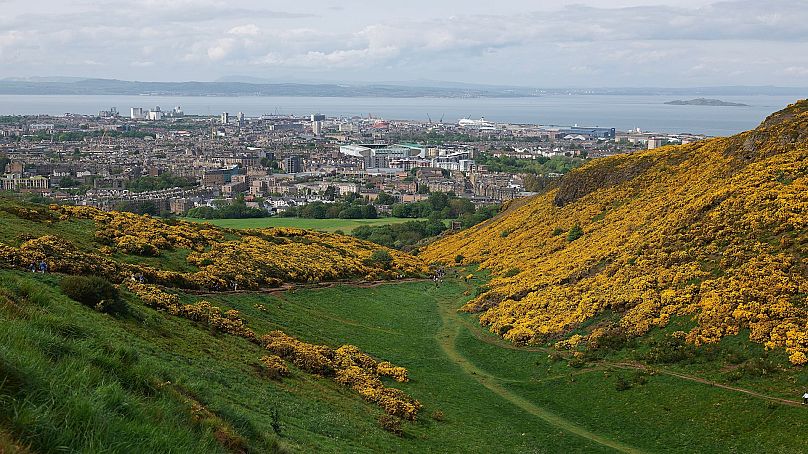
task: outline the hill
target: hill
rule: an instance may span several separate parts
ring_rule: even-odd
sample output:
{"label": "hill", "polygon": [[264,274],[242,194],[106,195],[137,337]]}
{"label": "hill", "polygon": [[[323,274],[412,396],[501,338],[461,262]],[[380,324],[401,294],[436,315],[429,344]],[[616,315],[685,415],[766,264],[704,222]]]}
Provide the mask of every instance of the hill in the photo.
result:
{"label": "hill", "polygon": [[591,349],[619,339],[641,336],[656,328],[677,325],[669,341],[685,340],[691,345],[713,344],[728,336],[743,335],[769,349],[785,350],[792,364],[808,364],[808,235],[808,101],[800,101],[768,117],[758,128],[738,135],[596,160],[566,175],[557,190],[513,203],[500,215],[474,228],[440,239],[419,255],[428,262],[477,263],[495,276],[464,309],[481,313],[480,322],[512,342],[523,344],[554,342],[565,348]]}
{"label": "hill", "polygon": [[[101,275],[114,282],[122,282],[142,275],[145,282],[179,288],[215,290],[276,287],[284,283],[316,282],[361,278],[372,280],[421,275],[426,269],[418,259],[405,254],[347,236],[290,228],[276,228],[245,230],[228,229],[185,221],[168,221],[122,212],[106,212],[89,207],[24,205],[7,199],[0,199],[0,267],[25,268],[30,264],[45,260],[52,271],[86,275]],[[374,253],[381,254],[384,260],[374,260]]]}
{"label": "hill", "polygon": [[675,100],[666,102],[663,104],[672,105],[682,105],[705,106],[722,106],[741,107],[745,107],[749,104],[729,102],[711,98],[694,98],[696,99],[684,100]]}

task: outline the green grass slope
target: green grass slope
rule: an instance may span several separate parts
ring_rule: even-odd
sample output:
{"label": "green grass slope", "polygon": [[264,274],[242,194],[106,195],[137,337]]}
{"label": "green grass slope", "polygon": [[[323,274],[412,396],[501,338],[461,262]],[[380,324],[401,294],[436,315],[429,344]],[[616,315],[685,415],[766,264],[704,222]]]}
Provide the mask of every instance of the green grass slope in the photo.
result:
{"label": "green grass slope", "polygon": [[[709,373],[698,361],[691,366],[634,367],[620,351],[581,363],[571,356],[558,357],[539,347],[518,348],[481,329],[470,315],[457,312],[474,288],[460,279],[449,279],[438,289],[429,281],[357,287],[347,286],[268,293],[236,293],[182,296],[187,303],[204,298],[225,309],[235,308],[257,333],[279,328],[305,341],[329,345],[352,344],[377,357],[408,367],[412,381],[396,386],[425,404],[416,422],[404,422],[402,438],[381,430],[375,421],[383,412],[343,386],[292,367],[291,376],[278,381],[264,379],[255,364],[264,352],[254,344],[144,306],[132,295],[124,294],[131,308],[127,315],[112,316],[96,312],[60,294],[57,275],[0,270],[0,440],[8,446],[26,446],[33,452],[615,452],[800,452],[808,425],[804,408],[784,402],[769,388],[760,397],[742,392],[754,384],[754,378],[739,380],[731,389],[700,382],[694,374]],[[789,372],[773,371],[767,381],[783,389],[806,380]],[[743,354],[741,344],[721,344],[723,356]]]}

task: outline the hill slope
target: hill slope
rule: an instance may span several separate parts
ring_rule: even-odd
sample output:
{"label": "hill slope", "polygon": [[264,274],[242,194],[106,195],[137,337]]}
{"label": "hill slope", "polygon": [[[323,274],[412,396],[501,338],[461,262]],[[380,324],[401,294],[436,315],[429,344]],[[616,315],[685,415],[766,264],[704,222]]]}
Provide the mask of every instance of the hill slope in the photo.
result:
{"label": "hill slope", "polygon": [[577,328],[580,332],[567,341],[564,346],[594,345],[614,334],[636,336],[668,324],[672,318],[693,318],[688,332],[674,333],[696,344],[711,343],[748,329],[750,339],[771,348],[785,348],[792,364],[808,363],[808,237],[808,101],[800,101],[770,116],[758,128],[735,136],[597,160],[567,175],[557,190],[513,203],[499,216],[474,228],[440,239],[420,254],[427,261],[478,263],[496,276],[464,309],[482,313],[479,320],[493,331],[519,344],[558,340]]}

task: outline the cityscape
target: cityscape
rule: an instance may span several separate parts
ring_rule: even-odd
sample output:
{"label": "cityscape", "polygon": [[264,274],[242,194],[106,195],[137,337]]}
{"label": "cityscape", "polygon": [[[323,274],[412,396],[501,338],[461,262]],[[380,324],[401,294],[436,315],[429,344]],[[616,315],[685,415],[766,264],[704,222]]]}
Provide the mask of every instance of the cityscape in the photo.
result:
{"label": "cityscape", "polygon": [[[373,118],[329,118],[320,114],[301,117],[274,114],[250,118],[240,112],[211,117],[185,115],[180,106],[171,109],[130,107],[127,115],[112,107],[93,116],[6,116],[0,128],[0,156],[4,160],[3,190],[35,194],[61,202],[110,209],[147,203],[152,214],[183,215],[195,207],[212,206],[215,200],[243,199],[247,205],[275,216],[291,206],[300,206],[315,201],[330,202],[351,192],[373,204],[380,193],[389,194],[396,203],[419,202],[431,192],[451,192],[478,205],[496,204],[535,193],[562,176],[564,172],[586,160],[674,144],[685,144],[704,139],[704,135],[636,131],[617,131],[613,128],[497,123],[483,119],[461,119],[458,123],[402,121]],[[504,159],[558,163],[557,168],[543,172],[494,169],[484,163]],[[136,183],[163,176],[173,177],[151,186]],[[377,207],[381,215],[390,215],[389,199]],[[174,180],[182,184],[166,188]]]}

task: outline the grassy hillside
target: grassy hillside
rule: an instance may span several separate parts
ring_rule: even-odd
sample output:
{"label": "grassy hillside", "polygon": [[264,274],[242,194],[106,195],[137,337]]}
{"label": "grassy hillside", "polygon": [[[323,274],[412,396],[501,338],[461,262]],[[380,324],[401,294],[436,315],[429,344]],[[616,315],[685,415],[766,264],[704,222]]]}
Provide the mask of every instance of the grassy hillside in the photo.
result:
{"label": "grassy hillside", "polygon": [[[730,390],[697,381],[688,369],[632,366],[618,356],[580,364],[574,357],[550,355],[545,348],[516,348],[479,328],[471,315],[456,312],[474,286],[452,278],[437,289],[430,281],[369,286],[347,286],[268,293],[179,294],[183,302],[191,304],[204,298],[224,310],[236,310],[256,334],[280,329],[304,341],[321,345],[353,344],[372,355],[408,367],[409,382],[384,381],[424,403],[415,421],[402,421],[402,437],[383,431],[376,421],[385,411],[329,377],[312,374],[289,362],[290,375],[277,380],[266,377],[258,360],[267,352],[253,342],[142,304],[134,294],[124,293],[130,312],[115,316],[99,313],[62,295],[57,286],[62,275],[0,271],[3,286],[0,301],[0,446],[9,451],[25,446],[32,452],[597,452],[799,452],[807,428],[803,408],[778,399],[793,390],[795,376],[775,371],[765,377],[765,396],[748,395],[743,389],[759,389],[753,376],[742,378]],[[741,344],[719,343],[723,355],[742,354]]]}
{"label": "grassy hillside", "polygon": [[105,212],[89,207],[56,206],[46,207],[0,198],[0,267],[25,268],[44,259],[52,270],[66,273],[101,275],[115,282],[120,282],[142,274],[147,283],[191,289],[259,288],[277,286],[283,283],[331,281],[342,279],[386,279],[421,275],[425,270],[423,263],[413,257],[375,244],[344,236],[298,229],[273,229],[235,230],[182,221],[168,221],[121,212]]}
{"label": "grassy hillside", "polygon": [[478,263],[496,276],[464,310],[481,313],[480,319],[491,331],[517,343],[530,344],[560,341],[559,348],[578,350],[595,349],[674,324],[679,328],[666,339],[668,343],[700,346],[715,343],[726,337],[747,334],[752,341],[787,354],[791,363],[801,365],[808,362],[808,195],[808,101],[802,101],[768,117],[757,129],[736,136],[596,160],[566,175],[558,189],[530,199],[515,201],[504,213],[486,223],[435,242],[420,255],[426,262]]}

